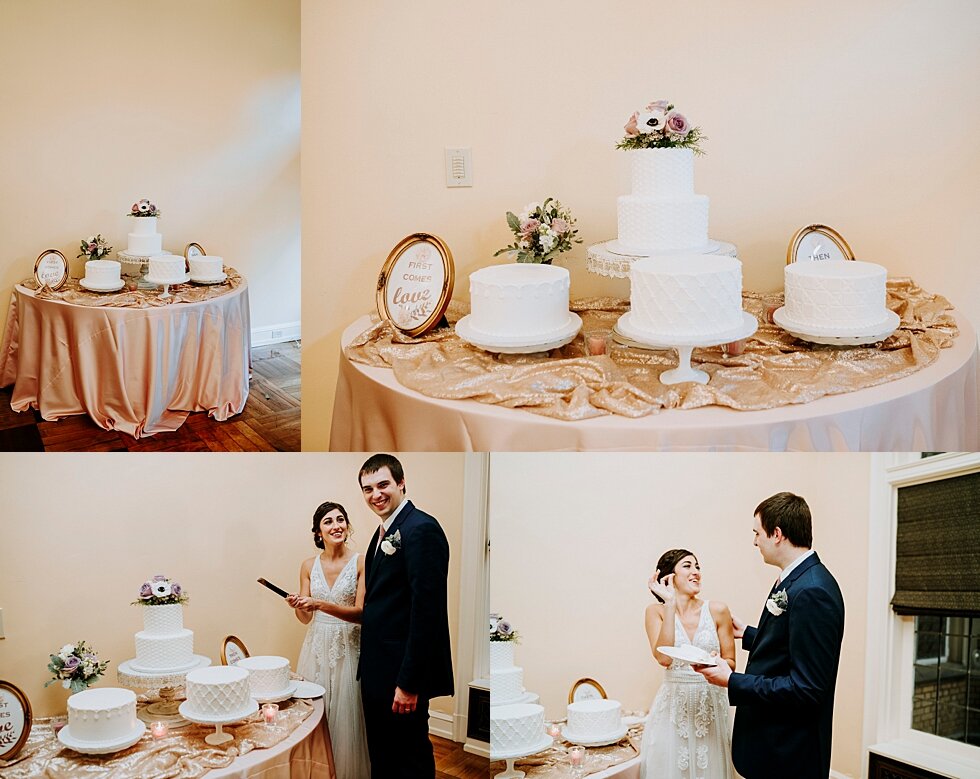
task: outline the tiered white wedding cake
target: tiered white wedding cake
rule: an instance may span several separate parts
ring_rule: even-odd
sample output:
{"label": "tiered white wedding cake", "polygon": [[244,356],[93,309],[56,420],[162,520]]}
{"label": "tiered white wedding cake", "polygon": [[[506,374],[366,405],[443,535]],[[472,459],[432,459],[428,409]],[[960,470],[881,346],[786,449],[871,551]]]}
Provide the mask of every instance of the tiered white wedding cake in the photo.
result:
{"label": "tiered white wedding cake", "polygon": [[183,607],[180,603],[167,605],[151,605],[143,607],[143,629],[135,634],[136,658],[129,664],[135,671],[147,673],[175,673],[192,668],[196,663],[193,652],[193,631],[183,627]]}
{"label": "tiered white wedding cake", "polygon": [[268,699],[287,694],[290,689],[290,665],[287,658],[276,656],[252,656],[238,661],[234,665],[249,672],[249,683],[251,697],[258,699]]}
{"label": "tiered white wedding cake", "polygon": [[595,744],[617,740],[625,735],[626,729],[622,721],[621,705],[617,700],[593,699],[570,703],[567,707],[567,723],[563,731],[564,738],[574,743]]}
{"label": "tiered white wedding cake", "polygon": [[68,710],[68,725],[58,733],[60,741],[66,745],[86,752],[113,751],[139,739],[145,730],[145,724],[138,720],[136,712],[136,695],[132,691],[118,688],[87,689],[69,697],[67,702]]}
{"label": "tiered white wedding cake", "polygon": [[191,671],[186,675],[186,700],[180,706],[180,714],[193,721],[214,722],[229,722],[244,718],[258,710],[258,704],[251,698],[249,679],[249,673],[246,669],[230,666],[214,666]]}
{"label": "tiered white wedding cake", "polygon": [[491,706],[504,705],[519,703],[533,703],[538,700],[538,696],[527,692],[523,685],[523,668],[515,665],[514,658],[515,642],[490,641],[490,694]]}

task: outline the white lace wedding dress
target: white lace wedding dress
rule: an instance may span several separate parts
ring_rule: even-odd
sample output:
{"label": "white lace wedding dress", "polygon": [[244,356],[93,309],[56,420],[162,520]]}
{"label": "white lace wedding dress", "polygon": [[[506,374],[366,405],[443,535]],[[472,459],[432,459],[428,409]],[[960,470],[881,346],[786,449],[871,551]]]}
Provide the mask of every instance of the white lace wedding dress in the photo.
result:
{"label": "white lace wedding dress", "polygon": [[[687,663],[674,660],[666,671],[665,679],[658,691],[645,724],[641,749],[641,778],[646,779],[733,779],[737,776],[732,765],[729,723],[729,707],[725,689],[711,685]],[[720,651],[716,627],[706,601],[702,608],[693,641],[688,636],[679,618],[675,615],[675,646],[693,645],[710,653]]]}
{"label": "white lace wedding dress", "polygon": [[[309,625],[299,658],[296,672],[307,680],[322,685],[326,691],[324,697],[326,717],[338,779],[366,779],[371,776],[359,682],[356,677],[360,645],[360,626],[318,611]],[[315,559],[310,572],[311,597],[351,607],[355,604],[357,585],[357,553],[344,567],[331,588],[325,579],[319,557]]]}

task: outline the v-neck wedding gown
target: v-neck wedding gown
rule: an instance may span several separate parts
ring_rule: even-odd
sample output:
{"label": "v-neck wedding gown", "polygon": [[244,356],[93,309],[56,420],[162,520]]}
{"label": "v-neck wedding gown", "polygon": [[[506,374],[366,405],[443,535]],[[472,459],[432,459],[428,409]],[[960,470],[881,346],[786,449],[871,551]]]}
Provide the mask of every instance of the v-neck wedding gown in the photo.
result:
{"label": "v-neck wedding gown", "polygon": [[[322,685],[326,691],[324,696],[325,712],[338,779],[366,779],[371,776],[359,682],[356,678],[360,646],[360,626],[318,611],[310,623],[299,657],[297,673],[307,680]],[[310,572],[311,598],[354,607],[357,589],[357,553],[343,568],[331,588],[325,578],[319,556],[315,559]]]}
{"label": "v-neck wedding gown", "polygon": [[[658,691],[645,724],[641,749],[641,778],[646,779],[733,779],[737,776],[732,765],[729,720],[729,706],[725,689],[711,685],[686,662],[673,660]],[[720,652],[717,630],[707,602],[704,602],[692,641],[676,613],[674,646],[693,645],[707,652]]]}

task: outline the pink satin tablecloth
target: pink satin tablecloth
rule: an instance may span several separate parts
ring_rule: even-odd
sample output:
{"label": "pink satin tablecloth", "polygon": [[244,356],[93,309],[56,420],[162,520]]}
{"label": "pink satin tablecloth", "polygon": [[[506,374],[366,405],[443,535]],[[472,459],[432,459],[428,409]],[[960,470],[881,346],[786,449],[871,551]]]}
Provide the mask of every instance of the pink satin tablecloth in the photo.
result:
{"label": "pink satin tablecloth", "polygon": [[38,299],[28,287],[17,285],[13,290],[3,342],[0,346],[0,386],[13,386],[11,408],[19,412],[35,407],[46,421],[71,415],[88,414],[102,429],[123,431],[137,438],[178,429],[190,412],[205,411],[219,422],[243,411],[249,390],[250,330],[247,285],[243,280],[236,289],[210,300],[148,308],[75,305],[61,300]]}
{"label": "pink satin tablecloth", "polygon": [[936,362],[906,377],[877,386],[820,398],[808,403],[748,412],[717,406],[668,410],[634,419],[611,415],[576,421],[564,421],[509,408],[467,400],[446,400],[429,397],[398,384],[391,369],[350,362],[342,349],[372,324],[366,315],[346,329],[341,340],[340,365],[330,439],[330,451],[624,451],[628,450],[731,451],[973,451],[980,448],[977,383],[978,354],[977,335],[964,316],[957,319],[961,332],[949,349],[943,349]]}

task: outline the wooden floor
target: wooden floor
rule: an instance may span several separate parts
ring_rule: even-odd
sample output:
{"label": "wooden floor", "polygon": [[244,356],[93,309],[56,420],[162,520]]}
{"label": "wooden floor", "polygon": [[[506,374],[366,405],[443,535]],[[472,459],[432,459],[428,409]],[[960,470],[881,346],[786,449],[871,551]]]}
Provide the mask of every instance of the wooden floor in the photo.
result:
{"label": "wooden floor", "polygon": [[300,343],[297,341],[254,348],[251,355],[253,372],[248,399],[242,413],[223,422],[217,422],[204,412],[192,413],[178,430],[137,439],[120,432],[102,430],[86,415],[66,417],[56,421],[44,421],[36,411],[14,412],[10,409],[11,388],[0,389],[0,451],[278,451],[300,451]]}
{"label": "wooden floor", "polygon": [[463,750],[463,745],[439,737],[429,736],[433,743],[436,765],[436,779],[487,779],[489,775],[489,759],[468,753]]}

